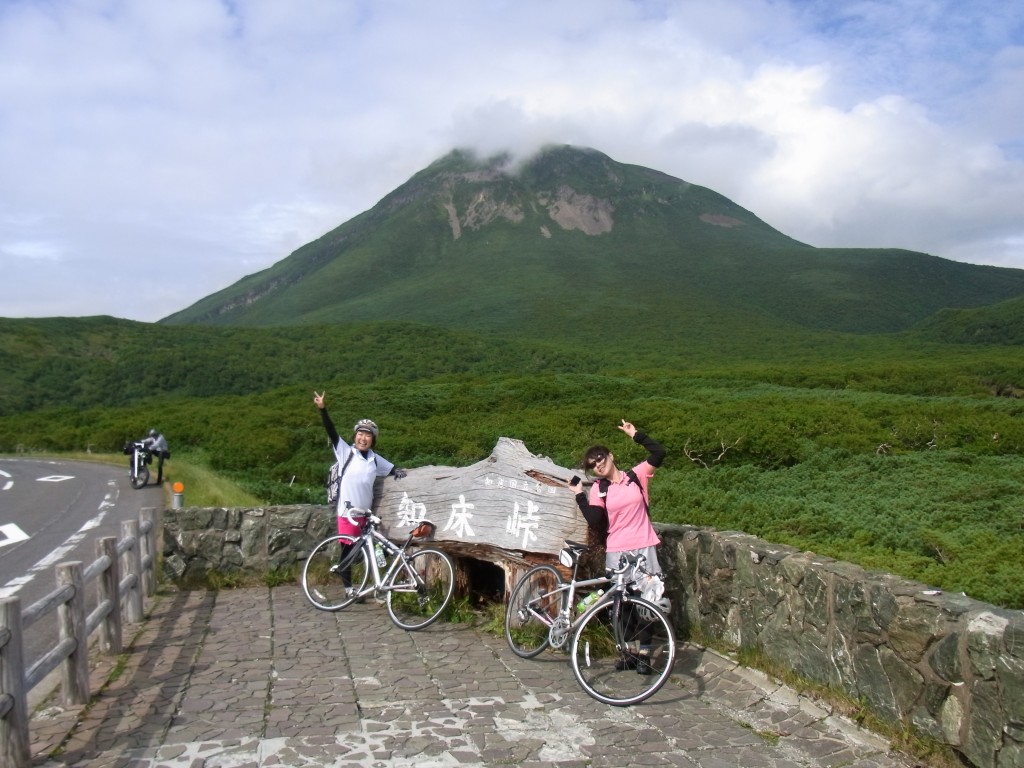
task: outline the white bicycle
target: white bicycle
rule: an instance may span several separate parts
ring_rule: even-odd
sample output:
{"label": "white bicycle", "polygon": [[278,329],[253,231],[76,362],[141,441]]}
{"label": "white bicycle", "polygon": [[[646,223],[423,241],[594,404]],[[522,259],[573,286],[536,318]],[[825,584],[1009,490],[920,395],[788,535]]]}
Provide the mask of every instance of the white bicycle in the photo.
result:
{"label": "white bicycle", "polygon": [[370,595],[385,602],[390,617],[397,626],[407,630],[419,630],[435,622],[449,605],[454,589],[454,567],[450,556],[441,550],[422,546],[422,541],[432,536],[435,526],[429,521],[422,521],[402,544],[394,543],[379,531],[381,519],[369,510],[349,507],[346,517],[361,529],[361,535],[333,535],[322,541],[311,551],[303,567],[301,582],[306,596],[317,609],[328,611],[338,611]]}

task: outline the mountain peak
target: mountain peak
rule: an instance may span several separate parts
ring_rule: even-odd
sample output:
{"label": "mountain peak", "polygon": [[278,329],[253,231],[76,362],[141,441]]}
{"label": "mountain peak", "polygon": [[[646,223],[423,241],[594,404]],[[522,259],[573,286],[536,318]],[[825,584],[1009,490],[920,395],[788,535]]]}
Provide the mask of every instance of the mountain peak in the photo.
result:
{"label": "mountain peak", "polygon": [[411,177],[371,208],[276,263],[170,317],[163,322],[265,325],[400,320],[467,330],[548,336],[569,334],[584,339],[616,334],[642,310],[662,329],[691,327],[725,313],[822,329],[869,332],[902,330],[942,308],[978,306],[1024,294],[1024,271],[977,267],[904,251],[816,249],[789,238],[721,194],[652,169],[620,163],[593,149],[553,144],[524,159],[501,152],[484,158],[467,149],[454,149]]}

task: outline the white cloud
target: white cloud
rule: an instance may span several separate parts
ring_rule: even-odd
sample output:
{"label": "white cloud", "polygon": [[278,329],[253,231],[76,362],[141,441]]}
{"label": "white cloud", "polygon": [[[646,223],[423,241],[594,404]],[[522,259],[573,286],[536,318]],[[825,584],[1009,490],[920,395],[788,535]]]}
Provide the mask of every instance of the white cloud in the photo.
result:
{"label": "white cloud", "polygon": [[328,0],[143,3],[69,1],[0,3],[0,274],[6,287],[0,315],[107,314],[153,321],[274,262],[360,212],[454,146],[526,152],[549,141],[591,146],[621,161],[646,165],[726,194],[787,234],[814,245],[903,247],[958,259],[1024,268],[1024,8],[999,0],[864,0],[853,4],[823,0],[566,0],[554,4],[531,0],[341,3]]}
{"label": "white cloud", "polygon": [[61,261],[64,249],[56,243],[44,241],[15,241],[0,245],[0,257],[12,260],[25,260],[31,262],[57,262]]}

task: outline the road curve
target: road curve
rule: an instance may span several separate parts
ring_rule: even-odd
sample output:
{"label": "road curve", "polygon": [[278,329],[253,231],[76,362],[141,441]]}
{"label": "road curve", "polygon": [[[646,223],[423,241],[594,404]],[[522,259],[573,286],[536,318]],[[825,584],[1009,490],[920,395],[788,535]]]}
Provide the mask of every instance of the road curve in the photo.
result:
{"label": "road curve", "polygon": [[[126,468],[97,462],[50,459],[0,457],[0,598],[18,597],[23,609],[53,590],[56,585],[55,565],[62,562],[79,561],[86,564],[95,559],[95,541],[99,538],[119,535],[121,522],[138,518],[141,508],[161,506],[164,501],[162,490],[153,484],[139,490],[131,489]],[[25,633],[25,660],[29,665],[56,642],[55,620],[51,617],[36,624]]]}

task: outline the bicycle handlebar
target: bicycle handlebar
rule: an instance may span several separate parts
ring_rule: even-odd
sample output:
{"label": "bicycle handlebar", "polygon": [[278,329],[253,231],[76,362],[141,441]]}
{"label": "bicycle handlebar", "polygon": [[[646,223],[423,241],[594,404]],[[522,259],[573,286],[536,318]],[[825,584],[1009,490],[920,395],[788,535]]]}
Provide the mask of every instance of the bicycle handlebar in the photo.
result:
{"label": "bicycle handlebar", "polygon": [[355,520],[354,517],[364,518],[368,518],[372,524],[376,525],[380,523],[381,519],[375,515],[371,510],[363,508],[353,507],[350,502],[346,502],[345,512],[343,516],[353,525],[359,527],[360,523]]}
{"label": "bicycle handlebar", "polygon": [[[625,574],[632,566],[635,571],[641,571],[644,573],[648,573],[645,568],[647,560],[646,556],[642,554],[636,555],[632,555],[628,553],[621,553],[619,563],[617,568],[606,568],[606,572],[609,576],[617,576]],[[565,547],[573,551],[577,557],[590,549],[588,545],[566,539],[565,542]],[[569,565],[567,562],[562,565]]]}
{"label": "bicycle handlebar", "polygon": [[[635,574],[639,572],[648,573],[644,567],[647,559],[645,555],[631,555],[624,553],[620,557],[618,568],[608,569],[610,576],[624,576],[631,568]],[[634,577],[633,581],[637,580]]]}

